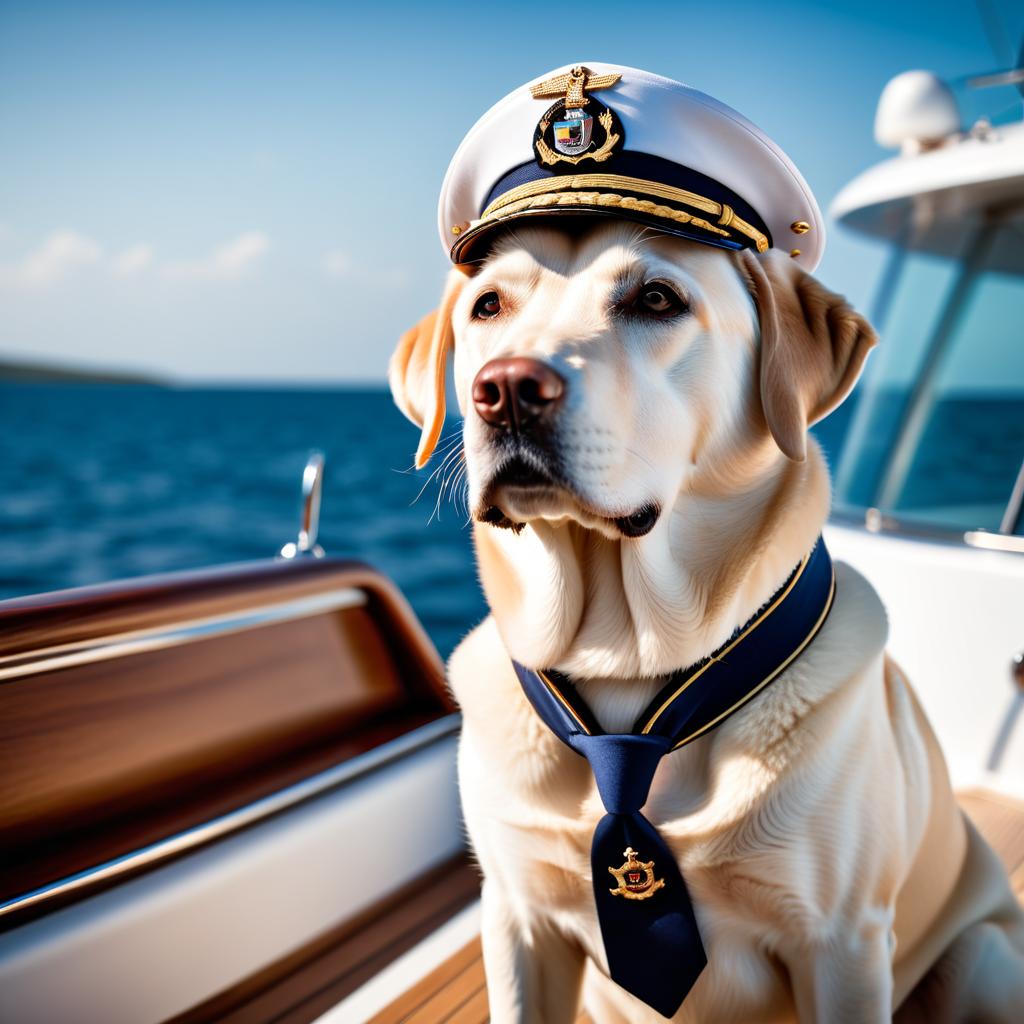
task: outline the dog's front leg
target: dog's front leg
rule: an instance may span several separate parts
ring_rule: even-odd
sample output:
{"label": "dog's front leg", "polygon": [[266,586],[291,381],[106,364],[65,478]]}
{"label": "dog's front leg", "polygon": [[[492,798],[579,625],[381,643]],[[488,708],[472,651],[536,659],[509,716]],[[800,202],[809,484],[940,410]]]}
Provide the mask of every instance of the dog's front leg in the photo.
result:
{"label": "dog's front leg", "polygon": [[576,1019],[584,962],[583,954],[578,946],[553,927],[543,922],[535,921],[528,926],[516,919],[507,900],[492,881],[485,880],[482,891],[482,941],[491,1023],[498,1024],[571,1024]]}
{"label": "dog's front leg", "polygon": [[872,928],[858,934],[854,932],[824,942],[805,945],[785,957],[792,982],[798,1020],[803,1024],[886,1024],[892,1020],[893,980],[889,929]]}

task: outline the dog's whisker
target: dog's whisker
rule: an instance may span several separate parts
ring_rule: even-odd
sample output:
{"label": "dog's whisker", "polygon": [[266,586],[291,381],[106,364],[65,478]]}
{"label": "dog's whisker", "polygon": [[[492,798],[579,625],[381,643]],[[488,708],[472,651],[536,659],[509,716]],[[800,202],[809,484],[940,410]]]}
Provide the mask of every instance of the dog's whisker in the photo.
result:
{"label": "dog's whisker", "polygon": [[[442,438],[439,442],[435,449],[436,456],[440,456],[446,454],[446,449],[450,450],[461,442],[462,436],[461,424],[448,438]],[[392,471],[401,475],[409,475],[418,471],[414,461],[410,465],[403,469],[396,468],[392,467]],[[415,503],[423,492],[421,491],[411,504]],[[427,478],[429,483],[430,477]]]}
{"label": "dog's whisker", "polygon": [[432,511],[428,521],[428,526],[435,518],[440,519],[440,512],[446,477],[442,477],[441,481]]}
{"label": "dog's whisker", "polygon": [[469,493],[468,482],[468,467],[464,459],[456,475],[452,490],[452,501],[457,511],[459,500],[461,502],[467,518],[469,517],[469,504],[468,497]]}
{"label": "dog's whisker", "polygon": [[440,488],[439,501],[447,494],[453,505],[457,508],[459,491],[467,469],[464,452],[460,451],[461,458],[451,463]]}
{"label": "dog's whisker", "polygon": [[441,463],[432,471],[426,479],[415,497],[410,504],[411,505],[415,504],[420,499],[427,488],[443,469],[443,463]]}
{"label": "dog's whisker", "polygon": [[[440,483],[432,512],[428,522],[432,522],[435,517],[440,519],[441,506],[445,496],[446,492],[454,497],[453,484],[465,467],[464,449],[460,442],[452,445],[451,449],[431,476],[430,481],[440,476]],[[460,433],[455,441],[461,441]]]}
{"label": "dog's whisker", "polygon": [[443,497],[447,490],[450,498],[454,506],[456,497],[456,489],[466,469],[466,465],[464,456],[462,460],[452,466],[443,484],[440,492],[439,499]]}
{"label": "dog's whisker", "polygon": [[461,446],[452,449],[439,463],[427,478],[410,505],[414,504],[420,499],[430,483],[444,473],[446,468],[454,457],[461,451]]}
{"label": "dog's whisker", "polygon": [[460,427],[452,433],[449,437],[440,439],[436,448],[436,453],[446,453],[461,442],[462,438],[462,431]]}
{"label": "dog's whisker", "polygon": [[448,472],[455,465],[462,453],[462,447],[454,447],[445,457],[441,465],[443,471],[446,476]]}

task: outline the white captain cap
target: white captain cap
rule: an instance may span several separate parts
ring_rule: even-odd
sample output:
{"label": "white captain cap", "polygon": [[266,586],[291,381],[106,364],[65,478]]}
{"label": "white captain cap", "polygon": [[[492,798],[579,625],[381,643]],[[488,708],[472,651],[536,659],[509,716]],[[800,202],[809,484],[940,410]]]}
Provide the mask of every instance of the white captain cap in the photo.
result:
{"label": "white captain cap", "polygon": [[444,250],[456,264],[479,258],[494,231],[511,221],[531,217],[607,215],[634,220],[679,236],[730,249],[750,248],[762,252],[773,247],[789,253],[806,271],[816,268],[825,242],[821,213],[809,187],[788,156],[749,120],[710,96],[675,81],[630,67],[593,62],[559,68],[517,89],[495,104],[471,129],[456,152],[444,180],[439,203],[439,229]]}

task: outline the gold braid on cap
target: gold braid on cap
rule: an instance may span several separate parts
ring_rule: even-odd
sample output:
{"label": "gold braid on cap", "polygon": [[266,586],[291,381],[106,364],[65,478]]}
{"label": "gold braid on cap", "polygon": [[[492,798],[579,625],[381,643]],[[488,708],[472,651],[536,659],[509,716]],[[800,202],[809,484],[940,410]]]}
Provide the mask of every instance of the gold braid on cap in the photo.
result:
{"label": "gold braid on cap", "polygon": [[504,209],[495,219],[510,217],[525,209],[539,209],[557,206],[575,206],[612,207],[636,211],[686,224],[691,224],[709,232],[728,238],[730,233],[714,225],[702,218],[694,216],[683,211],[647,200],[613,193],[585,192],[544,194],[512,204]]}
{"label": "gold braid on cap", "polygon": [[[688,191],[650,181],[615,174],[579,174],[544,178],[518,186],[502,194],[484,210],[474,229],[527,210],[572,205],[615,207],[632,210],[681,223],[689,223],[719,236],[730,238],[735,230],[752,241],[759,253],[769,249],[768,237],[736,214],[732,207]],[[657,199],[679,203],[717,218],[714,224],[705,218],[646,199],[620,195],[622,191],[635,192]]]}

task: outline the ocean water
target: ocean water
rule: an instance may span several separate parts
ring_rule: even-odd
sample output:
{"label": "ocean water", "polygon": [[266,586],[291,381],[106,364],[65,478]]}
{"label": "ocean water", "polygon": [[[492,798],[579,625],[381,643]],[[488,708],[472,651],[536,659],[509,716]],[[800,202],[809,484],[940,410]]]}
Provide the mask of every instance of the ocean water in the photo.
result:
{"label": "ocean water", "polygon": [[[328,458],[319,539],[329,555],[366,560],[395,579],[444,656],[485,613],[472,556],[465,509],[446,498],[438,502],[438,485],[409,470],[418,432],[397,412],[386,390],[264,390],[169,389],[123,385],[0,383],[0,599],[152,573],[272,557],[297,531],[301,474],[309,450],[319,447]],[[1024,453],[1024,400],[1018,397],[999,402],[961,399],[941,403],[930,425],[901,503],[908,513],[937,524],[995,528]],[[815,430],[833,463],[853,409],[849,402]],[[901,396],[885,401],[871,440],[883,445]],[[871,475],[884,452],[869,443],[864,450],[865,473]]]}
{"label": "ocean water", "polygon": [[409,469],[419,433],[396,410],[387,391],[317,391],[170,389],[117,385],[0,383],[0,598],[152,573],[273,557],[298,529],[301,475],[309,450],[319,448],[327,456],[319,541],[329,555],[368,561],[396,580],[444,656],[485,613],[473,561],[465,511],[447,500],[437,507],[438,487]]}

